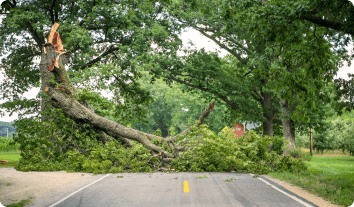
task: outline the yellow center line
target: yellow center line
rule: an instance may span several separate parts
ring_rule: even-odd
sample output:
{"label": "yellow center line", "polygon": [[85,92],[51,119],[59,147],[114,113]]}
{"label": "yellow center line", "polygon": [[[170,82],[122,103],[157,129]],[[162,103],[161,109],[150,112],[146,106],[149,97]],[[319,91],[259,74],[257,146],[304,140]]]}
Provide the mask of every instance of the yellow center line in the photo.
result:
{"label": "yellow center line", "polygon": [[189,190],[188,181],[184,181],[184,193],[189,193]]}

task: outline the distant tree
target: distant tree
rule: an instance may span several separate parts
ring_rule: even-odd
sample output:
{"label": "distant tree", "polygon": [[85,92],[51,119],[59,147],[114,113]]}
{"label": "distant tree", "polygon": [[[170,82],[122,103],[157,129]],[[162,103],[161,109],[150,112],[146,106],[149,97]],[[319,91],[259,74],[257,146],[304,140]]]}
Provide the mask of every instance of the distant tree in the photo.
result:
{"label": "distant tree", "polygon": [[14,122],[4,122],[0,121],[0,137],[6,137],[8,135],[10,137],[12,137],[16,130],[17,129],[13,126]]}
{"label": "distant tree", "polygon": [[[198,116],[202,111],[207,100],[196,94],[195,95],[182,91],[183,85],[174,82],[170,87],[161,79],[155,79],[146,72],[139,82],[152,95],[154,102],[147,107],[147,116],[145,122],[136,122],[132,124],[132,128],[140,130],[148,133],[152,133],[158,129],[160,129],[163,137],[169,136],[171,135],[169,131],[172,126],[178,134],[192,125],[193,125]],[[217,133],[226,126],[232,125],[235,120],[227,122],[231,118],[227,118],[227,111],[225,106],[221,104],[221,100],[215,103],[216,107],[211,112],[205,122],[209,127],[212,130]],[[149,81],[153,79],[153,82]]]}

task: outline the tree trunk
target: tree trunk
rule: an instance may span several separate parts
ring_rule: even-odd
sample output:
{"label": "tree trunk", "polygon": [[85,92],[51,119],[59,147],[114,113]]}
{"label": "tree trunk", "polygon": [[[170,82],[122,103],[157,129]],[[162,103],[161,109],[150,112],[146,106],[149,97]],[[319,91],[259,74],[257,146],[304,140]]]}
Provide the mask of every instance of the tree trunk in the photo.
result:
{"label": "tree trunk", "polygon": [[[42,45],[46,48],[46,53],[42,51],[40,66],[41,80],[41,91],[45,93],[45,88],[52,87],[53,89],[54,85],[55,84],[51,82],[52,78],[52,73],[48,70],[49,66],[53,64],[52,60],[55,60],[59,54],[55,52],[55,48],[53,47],[48,47],[48,44],[53,45],[50,43],[46,43],[46,44]],[[59,59],[59,64],[60,64],[64,66],[69,60],[69,58],[71,53],[69,51],[68,53],[62,54]],[[46,99],[42,97],[41,104],[41,112],[45,111],[47,107],[46,103],[50,100],[50,98]],[[60,81],[60,77],[56,76],[54,81]],[[42,121],[49,117],[43,117],[42,115]]]}
{"label": "tree trunk", "polygon": [[280,100],[280,104],[282,113],[283,113],[282,120],[283,129],[284,143],[284,145],[286,141],[290,141],[289,142],[287,149],[284,150],[283,153],[284,156],[288,155],[291,150],[295,150],[296,149],[295,136],[295,131],[294,122],[290,117],[291,113],[291,109],[289,107],[288,101],[284,100]]}
{"label": "tree trunk", "polygon": [[[44,53],[42,49],[42,52],[40,65],[41,81],[41,91],[44,92],[46,87],[47,88],[50,87],[54,87],[54,84],[49,81],[52,79],[51,72],[47,70],[49,66],[52,65],[52,59],[56,59],[57,54],[54,47],[48,47],[47,53]],[[46,103],[51,99],[42,98],[41,103],[41,112],[45,111],[47,106],[46,107]],[[42,121],[46,119],[47,118],[42,116]]]}
{"label": "tree trunk", "polygon": [[[269,93],[264,93],[263,98],[264,96],[263,104],[264,108],[264,112],[263,115],[266,119],[263,123],[263,135],[266,136],[272,137],[274,132],[273,128],[273,124],[274,116],[273,111],[271,105],[271,94]],[[267,147],[269,153],[271,151],[271,147],[273,144],[273,143],[268,146]]]}

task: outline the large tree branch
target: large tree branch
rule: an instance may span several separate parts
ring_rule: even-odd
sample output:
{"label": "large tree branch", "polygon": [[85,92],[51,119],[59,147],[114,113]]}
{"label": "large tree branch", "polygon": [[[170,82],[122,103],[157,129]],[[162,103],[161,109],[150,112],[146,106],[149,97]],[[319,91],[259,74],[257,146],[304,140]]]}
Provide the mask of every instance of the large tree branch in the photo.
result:
{"label": "large tree branch", "polygon": [[53,25],[56,21],[54,15],[53,9],[55,5],[56,0],[53,0],[52,3],[51,8],[47,10],[49,10],[52,23]]}
{"label": "large tree branch", "polygon": [[245,51],[247,51],[245,52],[249,55],[253,54],[251,50],[250,50],[242,44],[239,42],[234,38],[230,36],[227,38],[229,38],[231,42],[232,42],[238,46]]}
{"label": "large tree branch", "polygon": [[101,60],[104,57],[114,52],[115,51],[119,50],[119,47],[112,47],[106,51],[100,55],[100,56],[96,58],[81,66],[80,69],[82,70],[86,68],[90,67]]}
{"label": "large tree branch", "polygon": [[316,24],[320,26],[328,27],[336,30],[346,32],[344,33],[350,34],[354,36],[354,26],[350,27],[343,23],[329,20],[325,19],[323,19],[320,17],[318,17],[313,15],[310,15],[302,17],[306,20]]}
{"label": "large tree branch", "polygon": [[111,136],[119,139],[122,137],[137,141],[142,144],[147,148],[153,151],[158,153],[163,152],[163,149],[153,144],[149,141],[149,137],[151,139],[157,138],[156,139],[162,140],[163,138],[126,127],[115,122],[100,116],[96,114],[92,111],[80,103],[69,95],[61,92],[53,88],[46,88],[46,92],[50,95],[54,106],[62,109],[64,113],[71,117],[89,124]]}
{"label": "large tree branch", "polygon": [[197,27],[192,27],[201,33],[205,36],[212,40],[222,48],[224,49],[237,58],[240,62],[245,64],[246,62],[247,64],[247,60],[243,59],[239,54],[231,50],[230,48],[223,44],[214,37],[210,35],[209,35],[201,29]]}
{"label": "large tree branch", "polygon": [[252,88],[252,91],[257,95],[256,97],[253,93],[252,95],[255,99],[261,102],[262,101],[264,101],[264,97],[254,88]]}
{"label": "large tree branch", "polygon": [[227,97],[222,95],[217,92],[210,92],[208,89],[198,86],[195,85],[182,80],[178,79],[174,77],[169,77],[169,79],[170,79],[183,84],[188,86],[194,88],[207,92],[211,93],[215,95],[226,103],[235,108],[235,109],[239,109],[240,108],[239,105],[233,102],[228,99],[227,98]]}
{"label": "large tree branch", "polygon": [[[62,109],[64,113],[71,117],[81,121],[87,123],[113,137],[117,139],[125,138],[136,141],[144,145],[148,149],[156,153],[164,153],[164,151],[161,147],[157,146],[150,142],[150,140],[155,139],[161,140],[164,143],[170,142],[175,140],[178,136],[173,137],[169,138],[163,138],[155,135],[149,134],[130,128],[126,127],[108,119],[100,116],[96,114],[91,110],[86,107],[80,103],[75,99],[68,94],[64,93],[59,89],[55,89],[50,87],[46,88],[45,92],[50,95],[52,101],[53,106],[57,107]],[[201,115],[198,120],[201,125],[209,114],[214,104],[209,104],[209,106],[205,109]],[[190,131],[191,127],[179,134],[179,136],[187,134]]]}
{"label": "large tree branch", "polygon": [[40,52],[42,50],[42,46],[45,42],[43,38],[40,37],[36,31],[35,31],[30,22],[27,22],[27,27],[32,35],[32,36],[36,42]]}

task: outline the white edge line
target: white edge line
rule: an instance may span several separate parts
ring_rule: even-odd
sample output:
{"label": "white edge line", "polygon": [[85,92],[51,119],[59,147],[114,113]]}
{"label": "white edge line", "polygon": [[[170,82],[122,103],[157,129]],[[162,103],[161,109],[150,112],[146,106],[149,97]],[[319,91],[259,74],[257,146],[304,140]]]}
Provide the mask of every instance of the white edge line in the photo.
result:
{"label": "white edge line", "polygon": [[[296,201],[302,204],[307,207],[313,207],[313,206],[301,200],[296,197],[289,194],[280,189],[266,181],[261,178],[258,177],[257,179],[258,179],[269,185],[275,189],[291,198]],[[253,177],[253,174],[249,174],[252,175]]]}
{"label": "white edge line", "polygon": [[48,207],[55,207],[53,206],[57,205],[65,200],[70,197],[89,186],[101,180],[110,175],[112,174],[107,174],[107,175],[87,185],[74,192],[62,199],[58,201],[50,206]]}

